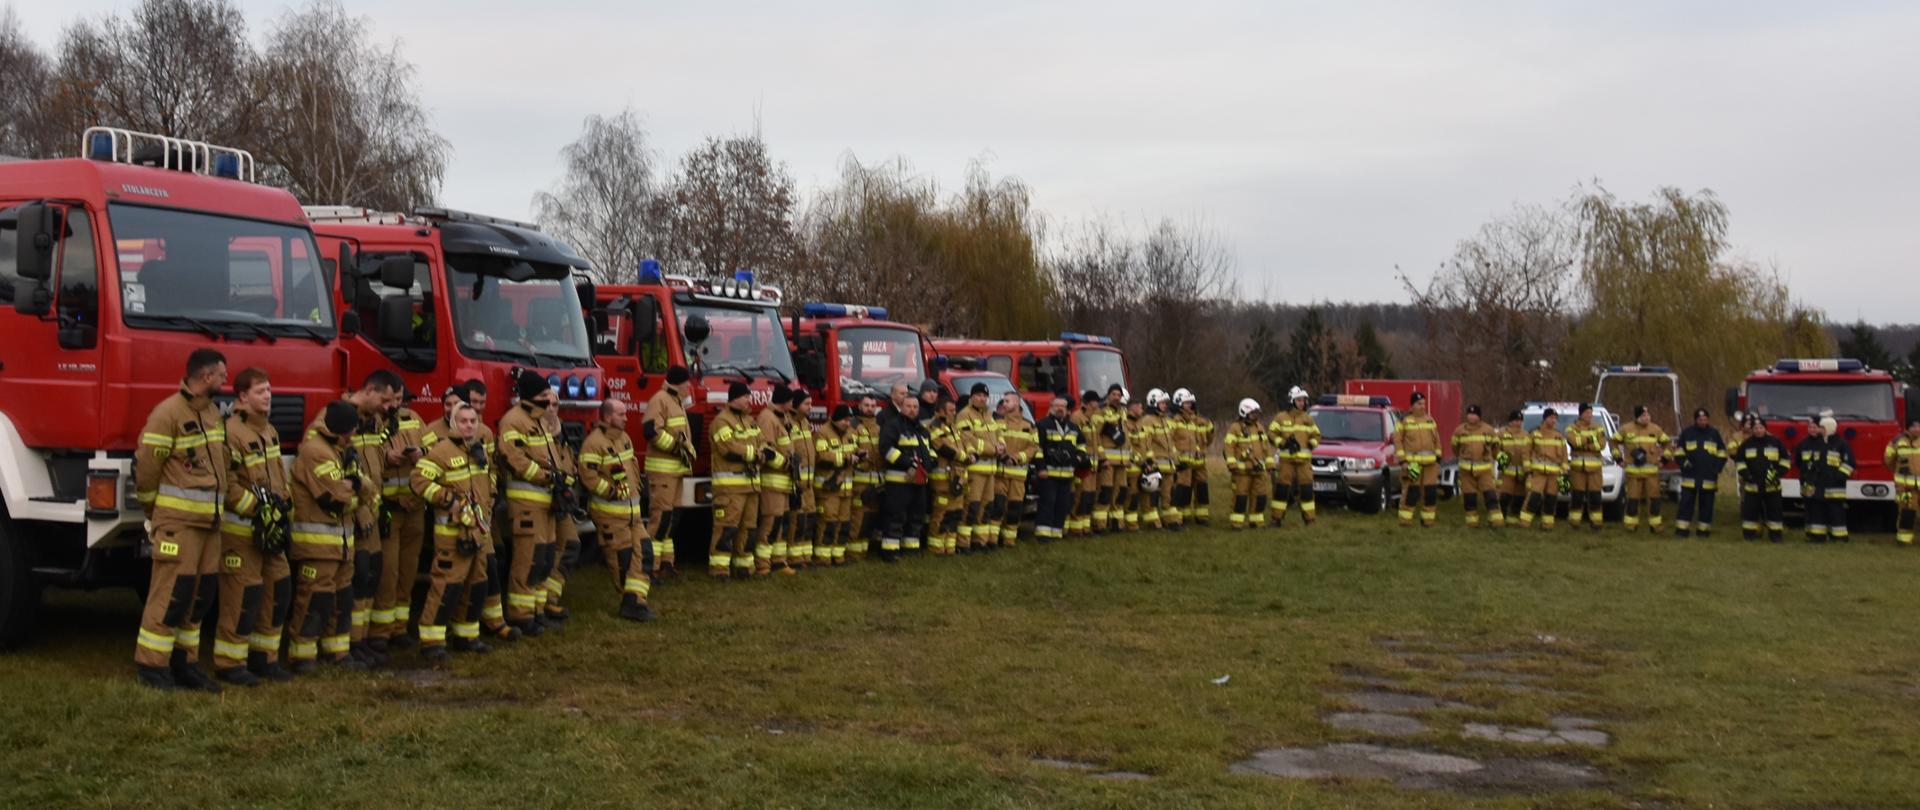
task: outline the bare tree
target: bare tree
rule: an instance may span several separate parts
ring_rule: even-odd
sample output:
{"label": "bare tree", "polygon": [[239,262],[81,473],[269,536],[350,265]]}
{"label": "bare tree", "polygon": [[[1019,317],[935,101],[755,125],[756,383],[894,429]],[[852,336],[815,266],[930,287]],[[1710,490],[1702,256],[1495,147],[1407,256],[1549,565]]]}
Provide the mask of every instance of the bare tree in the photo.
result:
{"label": "bare tree", "polygon": [[658,236],[654,218],[660,205],[655,153],[648,147],[645,129],[638,113],[630,108],[612,116],[588,115],[579,137],[561,151],[567,170],[555,191],[536,193],[534,201],[539,222],[577,247],[593,263],[596,276],[603,282],[631,281],[640,261],[658,253]]}
{"label": "bare tree", "polygon": [[1477,235],[1458,244],[1453,256],[1422,286],[1403,273],[1400,278],[1416,306],[1425,316],[1425,337],[1415,362],[1438,376],[1461,379],[1469,399],[1516,403],[1547,393],[1551,367],[1558,359],[1567,335],[1576,295],[1573,283],[1578,253],[1577,231],[1564,210],[1519,205],[1506,216],[1483,225]]}
{"label": "bare tree", "polygon": [[671,265],[706,276],[719,276],[743,268],[760,269],[769,280],[786,281],[794,268],[798,245],[791,227],[795,202],[794,182],[784,165],[773,160],[763,139],[757,134],[725,138],[709,137],[701,146],[684,156],[657,202],[657,219],[664,227],[665,258]]}
{"label": "bare tree", "polygon": [[448,166],[450,144],[432,129],[430,116],[413,88],[414,67],[404,59],[398,42],[375,43],[367,19],[350,16],[336,0],[317,0],[283,18],[268,39],[266,54],[259,67],[263,130],[251,146],[263,165],[265,180],[284,186],[304,201],[403,211],[434,202]]}
{"label": "bare tree", "polygon": [[929,179],[915,174],[903,159],[866,166],[850,155],[842,161],[839,183],[812,198],[801,221],[805,270],[787,289],[798,297],[816,300],[889,305],[896,320],[932,326],[945,302],[952,300],[957,288],[955,280],[939,272],[938,237],[938,187]]}
{"label": "bare tree", "polygon": [[231,145],[254,144],[261,122],[259,96],[254,87],[259,63],[248,40],[244,14],[228,0],[141,0],[127,18],[109,17],[97,22],[81,21],[68,29],[61,43],[51,103],[56,115],[54,127],[75,134],[91,123],[110,122],[120,126]]}
{"label": "bare tree", "polygon": [[1068,230],[1049,258],[1048,271],[1052,278],[1050,303],[1057,317],[1067,328],[1109,334],[1120,330],[1131,307],[1145,296],[1146,282],[1141,266],[1140,246],[1111,219],[1099,218],[1084,222]]}
{"label": "bare tree", "polygon": [[26,36],[11,6],[0,9],[0,154],[24,157],[50,157],[53,147],[43,130],[43,109],[47,99],[51,71],[48,59]]}

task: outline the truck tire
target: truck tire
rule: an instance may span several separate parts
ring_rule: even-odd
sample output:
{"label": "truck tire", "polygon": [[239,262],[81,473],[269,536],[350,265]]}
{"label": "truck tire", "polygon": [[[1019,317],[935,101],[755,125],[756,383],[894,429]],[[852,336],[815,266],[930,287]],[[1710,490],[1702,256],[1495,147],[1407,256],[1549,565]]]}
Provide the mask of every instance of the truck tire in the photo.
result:
{"label": "truck tire", "polygon": [[15,648],[29,637],[39,605],[40,598],[39,587],[33,577],[31,552],[16,526],[7,515],[4,508],[0,508],[0,650]]}
{"label": "truck tire", "polygon": [[1362,495],[1359,499],[1352,504],[1355,509],[1364,514],[1380,514],[1388,511],[1390,505],[1392,488],[1384,478],[1382,484],[1375,492]]}

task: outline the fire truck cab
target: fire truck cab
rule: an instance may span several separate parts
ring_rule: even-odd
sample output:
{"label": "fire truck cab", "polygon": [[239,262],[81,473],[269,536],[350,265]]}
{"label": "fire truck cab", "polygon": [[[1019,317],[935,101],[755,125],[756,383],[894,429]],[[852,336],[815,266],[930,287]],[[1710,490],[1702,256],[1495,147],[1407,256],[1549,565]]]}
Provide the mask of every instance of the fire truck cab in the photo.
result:
{"label": "fire truck cab", "polygon": [[[783,297],[779,288],[758,284],[749,270],[740,270],[730,279],[703,280],[662,273],[658,262],[647,260],[640,270],[638,284],[598,285],[590,317],[595,323],[594,353],[605,380],[605,394],[643,412],[646,402],[665,385],[665,372],[676,364],[689,368],[687,417],[699,451],[692,474],[683,479],[680,507],[710,508],[712,501],[707,429],[726,402],[729,385],[742,381],[750,387],[756,409],[770,402],[772,386],[790,384],[795,378],[794,365],[777,311]],[[696,519],[677,523],[684,559],[697,559],[705,555],[707,529]],[[647,451],[638,413],[629,422],[629,431],[639,452]]]}
{"label": "fire truck cab", "polygon": [[811,392],[813,421],[821,422],[841,403],[856,408],[860,398],[870,392],[885,396],[893,384],[905,384],[916,393],[923,381],[936,374],[933,344],[918,328],[887,320],[887,310],[877,307],[813,302],[802,306],[800,315],[790,319],[787,332],[799,381]]}
{"label": "fire truck cab", "polygon": [[[1920,411],[1920,389],[1911,388],[1884,371],[1872,369],[1857,359],[1780,359],[1773,367],[1753,371],[1739,387],[1728,389],[1725,402],[1728,415],[1754,414],[1764,420],[1768,430],[1791,450],[1807,435],[1806,422],[1829,415],[1837,421],[1839,434],[1849,442],[1856,457],[1856,470],[1847,488],[1847,501],[1889,504],[1896,498],[1892,472],[1884,465],[1884,448],[1901,432],[1906,416]],[[1790,471],[1781,488],[1788,502],[1798,501],[1802,494],[1796,471]]]}
{"label": "fire truck cab", "polygon": [[445,209],[417,209],[409,215],[342,206],[306,207],[324,255],[335,258],[339,269],[334,308],[366,325],[366,330],[343,341],[350,381],[356,384],[374,369],[393,368],[409,383],[410,406],[428,420],[440,417],[442,396],[450,386],[472,379],[482,380],[490,391],[484,420],[493,424],[511,405],[515,374],[529,370],[546,377],[559,392],[561,417],[567,438],[577,444],[600,401],[601,377],[592,354],[576,276],[591,266],[570,247],[530,224]]}
{"label": "fire truck cab", "polygon": [[45,585],[84,587],[143,583],[148,552],[142,509],[135,499],[132,462],[141,429],[156,403],[178,390],[188,354],[209,346],[225,354],[231,374],[254,365],[270,371],[275,394],[271,419],[286,442],[298,442],[304,425],[343,387],[345,370],[330,291],[332,276],[299,203],[286,191],[256,184],[253,157],[242,150],[119,129],[92,128],[82,136],[80,158],[0,162],[0,417],[0,647],[19,642],[30,633],[40,590]]}
{"label": "fire truck cab", "polygon": [[1086,390],[1103,395],[1112,384],[1119,384],[1137,397],[1145,394],[1133,391],[1127,358],[1111,338],[1064,331],[1056,341],[1010,341],[939,338],[933,340],[934,348],[947,356],[978,358],[983,368],[1002,374],[1012,379],[1033,412],[1044,414],[1054,396],[1064,396],[1072,403]]}

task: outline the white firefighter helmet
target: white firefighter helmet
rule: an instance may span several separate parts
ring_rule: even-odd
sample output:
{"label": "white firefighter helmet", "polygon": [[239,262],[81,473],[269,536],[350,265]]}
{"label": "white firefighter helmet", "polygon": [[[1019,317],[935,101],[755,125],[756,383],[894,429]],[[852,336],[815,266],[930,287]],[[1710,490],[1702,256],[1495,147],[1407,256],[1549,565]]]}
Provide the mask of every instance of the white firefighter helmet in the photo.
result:
{"label": "white firefighter helmet", "polygon": [[1121,390],[1120,404],[1124,406],[1132,403],[1130,390],[1123,387]]}
{"label": "white firefighter helmet", "polygon": [[1303,387],[1295,386],[1290,389],[1288,396],[1289,403],[1305,398],[1310,398],[1309,393]]}
{"label": "white firefighter helmet", "polygon": [[1238,414],[1242,419],[1260,411],[1260,405],[1253,398],[1245,398],[1240,401],[1238,408]]}
{"label": "white firefighter helmet", "polygon": [[1179,388],[1174,391],[1171,396],[1172,403],[1177,407],[1181,407],[1195,403],[1195,397],[1187,388]]}
{"label": "white firefighter helmet", "polygon": [[1168,396],[1164,390],[1155,388],[1148,392],[1146,400],[1146,404],[1148,408],[1157,408],[1168,400]]}

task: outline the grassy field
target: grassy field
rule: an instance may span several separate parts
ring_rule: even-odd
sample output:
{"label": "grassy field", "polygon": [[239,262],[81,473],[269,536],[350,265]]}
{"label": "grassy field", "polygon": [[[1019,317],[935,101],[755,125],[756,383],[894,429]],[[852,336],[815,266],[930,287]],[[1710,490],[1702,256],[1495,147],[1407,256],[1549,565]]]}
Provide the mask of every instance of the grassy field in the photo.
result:
{"label": "grassy field", "polygon": [[[1920,802],[1919,554],[1867,535],[1848,547],[1744,544],[1726,533],[1711,543],[1620,534],[1421,531],[1334,511],[1316,529],[1244,534],[1215,530],[1088,539],[955,559],[922,559],[750,583],[671,582],[655,592],[664,621],[643,627],[618,622],[604,569],[582,569],[569,595],[578,616],[565,632],[426,671],[409,654],[377,674],[328,673],[286,685],[212,696],[156,693],[134,686],[128,656],[139,609],[129,593],[50,594],[42,642],[0,659],[0,807],[238,806],[653,807],[1896,807]],[[1327,726],[1322,716],[1343,709],[1341,674],[1390,676],[1417,690],[1475,705],[1427,714],[1428,732],[1391,743],[1480,757],[1535,754],[1521,745],[1461,739],[1463,722],[1539,725],[1558,712],[1600,719],[1614,738],[1609,748],[1545,754],[1604,772],[1600,786],[1559,792],[1408,790],[1375,780],[1297,781],[1228,772],[1256,749],[1370,739]],[[1462,654],[1499,656],[1528,653],[1506,665],[1540,688],[1517,692],[1462,681]],[[1113,782],[1035,762],[1045,756],[1149,775],[1151,779]]]}

